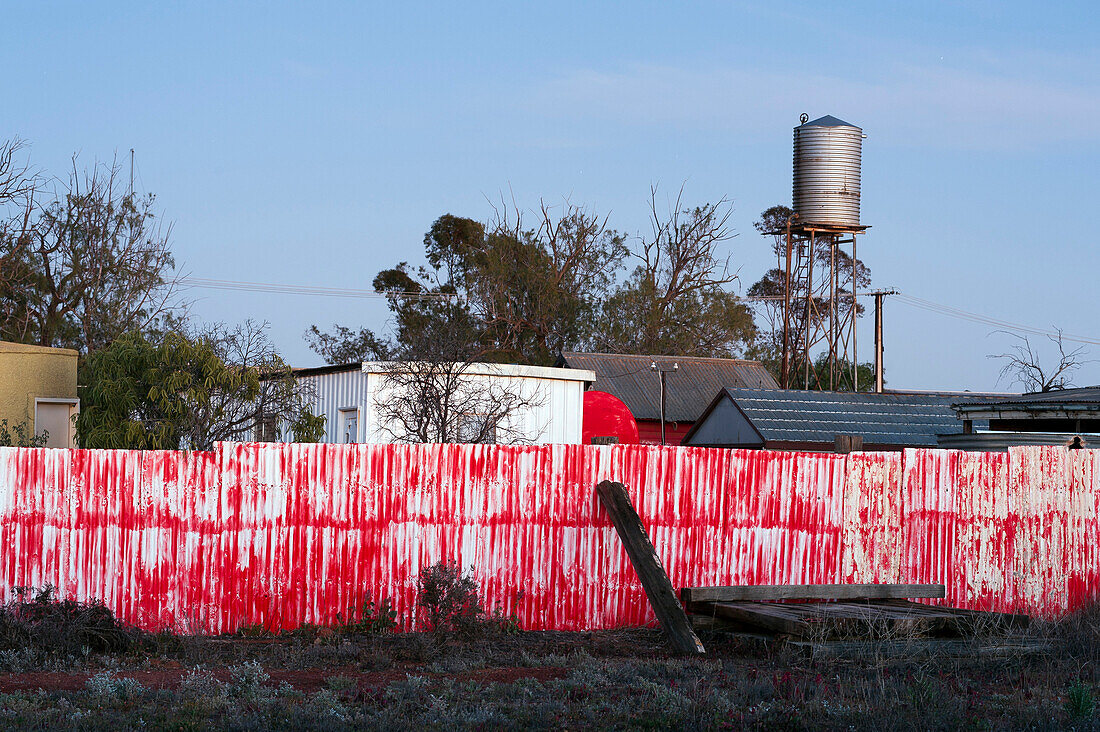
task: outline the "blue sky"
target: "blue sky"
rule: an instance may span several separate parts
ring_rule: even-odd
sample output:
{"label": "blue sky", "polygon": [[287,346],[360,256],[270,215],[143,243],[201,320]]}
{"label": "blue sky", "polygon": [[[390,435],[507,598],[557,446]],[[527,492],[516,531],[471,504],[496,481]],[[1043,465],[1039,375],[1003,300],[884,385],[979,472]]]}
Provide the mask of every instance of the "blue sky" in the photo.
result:
{"label": "blue sky", "polygon": [[[10,6],[1,32],[3,135],[27,139],[35,165],[60,174],[77,151],[86,162],[136,150],[138,189],[155,192],[172,233],[176,260],[195,277],[368,289],[375,273],[401,260],[420,261],[422,233],[444,212],[484,219],[502,192],[526,208],[564,196],[610,214],[612,226],[631,233],[644,229],[650,184],[669,190],[686,181],[689,201],[732,198],[737,236],[728,247],[746,288],[770,265],[770,249],[751,224],[766,206],[790,202],[791,130],[801,113],[835,115],[865,128],[862,219],[873,227],[859,245],[876,285],[1000,319],[1100,338],[1093,293],[1100,257],[1091,221],[1100,175],[1100,14],[1088,3],[553,3],[403,4],[39,3]],[[938,315],[895,301],[886,306],[887,376],[892,388],[996,388],[999,365],[986,357],[1011,345],[995,328]],[[202,320],[269,320],[276,343],[297,366],[318,363],[301,338],[310,323],[385,326],[387,311],[378,301],[195,290],[193,314]],[[861,358],[871,358],[870,317],[860,324]],[[1087,364],[1077,383],[1100,383],[1100,365]]]}

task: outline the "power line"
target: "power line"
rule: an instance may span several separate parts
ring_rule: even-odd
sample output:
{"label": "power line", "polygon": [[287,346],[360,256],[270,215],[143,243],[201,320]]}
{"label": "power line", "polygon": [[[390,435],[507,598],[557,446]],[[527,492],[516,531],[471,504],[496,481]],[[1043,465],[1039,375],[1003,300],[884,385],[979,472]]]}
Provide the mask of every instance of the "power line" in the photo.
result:
{"label": "power line", "polygon": [[1045,329],[990,317],[951,306],[927,300],[897,291],[896,296],[898,301],[926,311],[981,324],[994,326],[1000,329],[1035,335],[1047,336],[1073,342],[1092,345],[1100,345],[1100,339],[1061,332],[1056,329]]}
{"label": "power line", "polygon": [[[382,291],[347,288],[340,288],[189,277],[184,277],[179,281],[182,286],[219,290],[362,299],[385,299],[391,297],[428,300],[447,300],[460,298],[458,294],[450,293],[403,291]],[[1100,346],[1100,338],[1059,332],[1055,329],[1044,329],[988,316],[892,290],[898,301],[924,311],[1015,332],[1057,338],[1083,344]],[[783,301],[784,295],[769,296],[746,296],[741,299],[751,302]],[[843,298],[852,298],[851,293],[844,293]],[[870,292],[861,295],[874,295]]]}
{"label": "power line", "polygon": [[459,298],[458,294],[406,291],[383,291],[284,284],[188,277],[184,277],[178,282],[183,286],[207,289],[301,295],[352,298],[381,298],[398,297],[414,299],[430,299],[447,300]]}
{"label": "power line", "polygon": [[[980,324],[992,326],[1002,330],[1061,339],[1067,341],[1091,345],[1100,345],[1100,338],[1060,332],[1056,329],[1046,329],[1005,320],[976,313],[952,306],[912,296],[897,290],[883,291],[896,296],[899,302],[924,311]],[[783,301],[784,295],[774,296],[749,296],[741,299],[752,302]],[[859,296],[874,295],[874,291],[860,294]],[[849,299],[853,296],[849,293],[844,293],[843,298]]]}

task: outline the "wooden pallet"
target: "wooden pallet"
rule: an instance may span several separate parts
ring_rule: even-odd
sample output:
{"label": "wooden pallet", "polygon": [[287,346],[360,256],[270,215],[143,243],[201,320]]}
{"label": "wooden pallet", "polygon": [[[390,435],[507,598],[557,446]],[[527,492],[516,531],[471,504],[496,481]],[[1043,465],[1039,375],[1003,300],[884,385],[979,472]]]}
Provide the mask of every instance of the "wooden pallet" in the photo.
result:
{"label": "wooden pallet", "polygon": [[881,641],[932,637],[967,638],[1008,633],[1026,626],[1027,616],[981,612],[912,602],[909,598],[943,598],[943,585],[805,585],[801,586],[761,586],[686,588],[681,592],[685,607],[693,619],[707,618],[707,625],[782,636],[815,642],[848,639]]}

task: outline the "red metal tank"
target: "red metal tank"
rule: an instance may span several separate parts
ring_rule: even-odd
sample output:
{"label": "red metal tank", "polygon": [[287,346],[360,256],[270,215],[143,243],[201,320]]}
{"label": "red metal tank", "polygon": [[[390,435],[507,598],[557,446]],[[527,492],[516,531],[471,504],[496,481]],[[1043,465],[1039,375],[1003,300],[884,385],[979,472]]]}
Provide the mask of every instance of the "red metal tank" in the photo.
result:
{"label": "red metal tank", "polygon": [[594,437],[616,437],[619,444],[639,444],[639,434],[637,422],[627,406],[616,397],[606,392],[590,390],[584,393],[582,432],[582,444],[592,444]]}

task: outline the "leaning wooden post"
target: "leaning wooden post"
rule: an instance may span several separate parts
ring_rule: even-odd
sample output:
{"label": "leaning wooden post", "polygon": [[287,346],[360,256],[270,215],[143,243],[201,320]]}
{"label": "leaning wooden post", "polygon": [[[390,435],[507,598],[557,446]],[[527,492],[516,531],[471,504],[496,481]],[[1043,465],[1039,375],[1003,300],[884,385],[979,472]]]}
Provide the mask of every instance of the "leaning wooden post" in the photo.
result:
{"label": "leaning wooden post", "polygon": [[705,654],[704,646],[691,628],[683,608],[646,532],[638,514],[634,508],[622,483],[603,481],[596,487],[599,498],[612,521],[646,593],[648,599],[662,628],[671,640],[677,651],[690,654]]}

